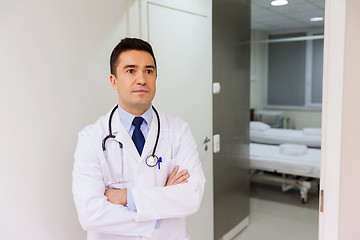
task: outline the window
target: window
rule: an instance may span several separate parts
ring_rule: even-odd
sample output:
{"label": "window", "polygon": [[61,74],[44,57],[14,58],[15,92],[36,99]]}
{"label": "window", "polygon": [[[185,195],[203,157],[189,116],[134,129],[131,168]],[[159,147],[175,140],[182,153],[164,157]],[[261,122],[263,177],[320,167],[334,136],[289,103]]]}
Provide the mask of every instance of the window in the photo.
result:
{"label": "window", "polygon": [[[276,34],[269,35],[268,52],[268,70],[267,93],[267,107],[294,108],[320,108],[322,95],[322,77],[323,55],[323,41],[322,36],[307,32],[300,32],[296,33]],[[311,40],[313,35],[315,39]]]}
{"label": "window", "polygon": [[321,104],[322,98],[322,87],[323,65],[323,39],[312,40],[312,68],[311,95],[311,99],[310,103],[313,104]]}

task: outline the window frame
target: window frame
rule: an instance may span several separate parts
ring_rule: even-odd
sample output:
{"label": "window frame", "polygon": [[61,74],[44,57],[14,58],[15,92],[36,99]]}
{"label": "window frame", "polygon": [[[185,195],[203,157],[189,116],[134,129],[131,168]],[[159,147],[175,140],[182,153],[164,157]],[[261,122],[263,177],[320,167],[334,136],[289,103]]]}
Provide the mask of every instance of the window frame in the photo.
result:
{"label": "window frame", "polygon": [[[304,106],[280,105],[268,104],[268,97],[269,75],[269,46],[270,42],[266,42],[266,58],[265,62],[266,66],[265,73],[266,78],[265,85],[265,108],[291,110],[322,110],[322,103],[315,103],[311,102],[312,80],[312,65],[313,51],[312,53],[313,47],[313,40],[301,40],[306,41],[305,58],[305,97],[305,101]],[[269,33],[266,35],[277,34],[282,34],[300,32],[306,32],[307,37],[318,35],[323,37],[324,32],[323,28],[311,28],[313,29],[291,31],[283,32]]]}

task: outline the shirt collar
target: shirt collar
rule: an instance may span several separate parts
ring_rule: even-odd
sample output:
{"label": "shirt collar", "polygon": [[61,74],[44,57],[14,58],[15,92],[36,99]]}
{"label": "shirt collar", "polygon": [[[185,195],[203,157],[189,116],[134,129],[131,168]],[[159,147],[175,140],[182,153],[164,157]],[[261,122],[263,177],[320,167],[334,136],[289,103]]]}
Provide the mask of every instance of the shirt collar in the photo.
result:
{"label": "shirt collar", "polygon": [[[118,105],[118,113],[120,120],[124,126],[127,131],[129,131],[131,127],[132,123],[133,120],[136,116],[128,112],[123,109]],[[153,118],[152,107],[150,106],[147,111],[146,111],[140,116],[143,117],[148,127],[151,125],[152,119]]]}

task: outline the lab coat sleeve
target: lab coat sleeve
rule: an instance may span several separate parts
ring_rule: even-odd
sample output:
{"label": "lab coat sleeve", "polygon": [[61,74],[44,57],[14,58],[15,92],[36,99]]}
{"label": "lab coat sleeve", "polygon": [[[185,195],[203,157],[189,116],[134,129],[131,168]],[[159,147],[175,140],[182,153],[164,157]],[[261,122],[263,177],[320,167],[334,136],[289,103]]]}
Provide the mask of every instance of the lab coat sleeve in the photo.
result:
{"label": "lab coat sleeve", "polygon": [[81,225],[87,231],[99,232],[103,233],[116,234],[131,236],[139,236],[150,237],[153,231],[156,221],[135,222],[135,218],[137,214],[135,211],[128,210],[127,207],[110,203],[104,195],[105,187],[103,181],[103,174],[95,146],[94,147],[89,139],[89,134],[80,133],[75,154],[75,159],[73,171],[73,185],[72,189],[75,203]]}
{"label": "lab coat sleeve", "polygon": [[199,209],[203,194],[205,182],[205,179],[198,153],[196,143],[187,124],[186,124],[182,132],[181,130],[180,139],[175,156],[176,158],[176,165],[180,165],[180,169],[187,169],[190,174],[190,178],[188,179],[188,183],[184,183],[165,187],[143,188],[133,188],[132,192],[137,209],[136,221],[144,221],[156,219],[184,217],[194,213]]}

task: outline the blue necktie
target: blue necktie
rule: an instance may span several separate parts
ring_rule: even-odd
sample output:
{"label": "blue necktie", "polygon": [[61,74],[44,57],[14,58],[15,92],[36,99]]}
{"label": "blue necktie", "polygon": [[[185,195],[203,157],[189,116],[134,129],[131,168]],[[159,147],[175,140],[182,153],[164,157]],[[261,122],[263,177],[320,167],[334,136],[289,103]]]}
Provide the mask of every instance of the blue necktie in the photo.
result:
{"label": "blue necktie", "polygon": [[[141,154],[145,143],[145,139],[143,134],[140,129],[141,123],[145,120],[141,117],[135,117],[133,120],[132,125],[136,126],[135,127],[132,137],[132,139],[141,157]],[[156,222],[155,229],[157,229],[159,228],[161,223],[161,219],[158,219]]]}
{"label": "blue necktie", "polygon": [[142,123],[144,120],[142,117],[135,117],[133,120],[132,125],[136,126],[135,127],[132,137],[132,139],[141,157],[141,155],[145,143],[145,139],[143,134],[140,129],[140,127]]}

